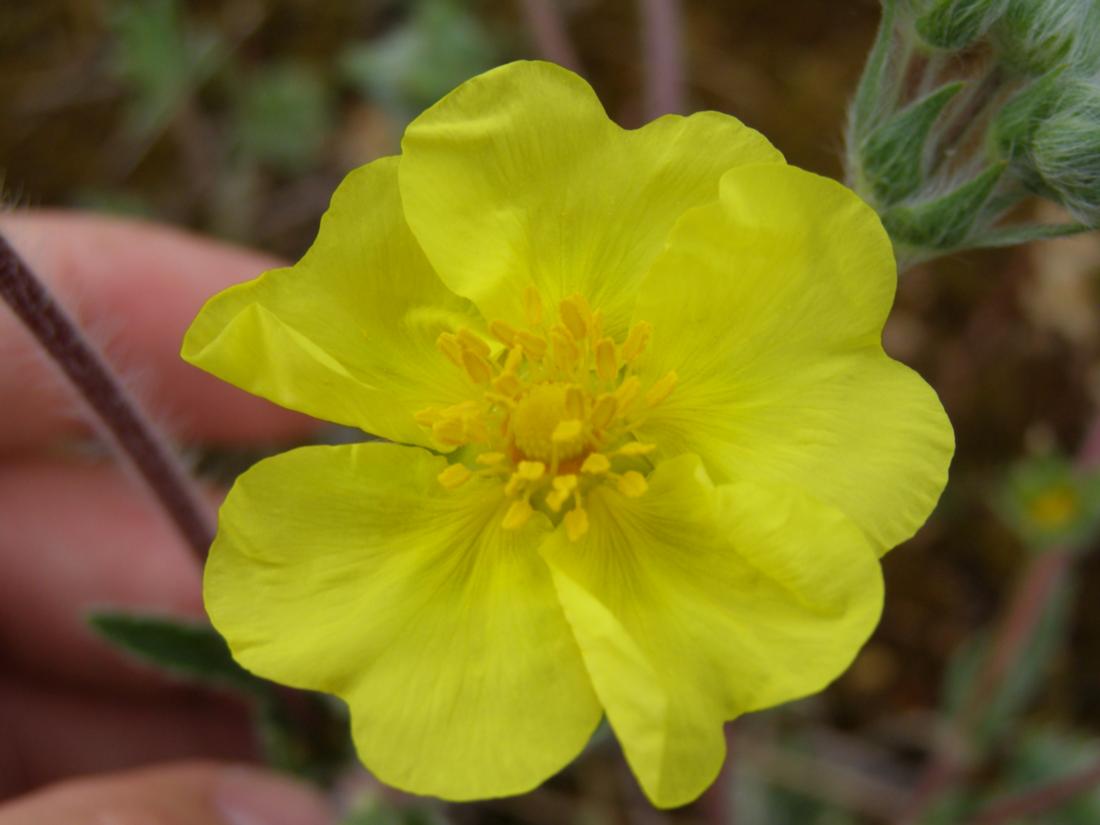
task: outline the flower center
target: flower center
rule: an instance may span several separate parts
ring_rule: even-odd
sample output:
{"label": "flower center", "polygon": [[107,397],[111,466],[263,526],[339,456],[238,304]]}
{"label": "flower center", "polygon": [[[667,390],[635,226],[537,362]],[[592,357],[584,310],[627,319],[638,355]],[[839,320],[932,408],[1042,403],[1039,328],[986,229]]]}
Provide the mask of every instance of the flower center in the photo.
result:
{"label": "flower center", "polygon": [[503,346],[495,348],[469,328],[440,335],[436,346],[477,386],[480,398],[447,407],[433,407],[417,412],[417,418],[442,445],[475,447],[466,453],[474,467],[453,462],[439,475],[440,484],[452,490],[476,476],[499,479],[510,504],[502,525],[510,530],[524,526],[537,507],[554,517],[561,512],[568,536],[575,541],[588,531],[588,518],[583,499],[595,484],[613,483],[622,494],[635,497],[646,493],[647,456],[656,446],[637,441],[632,434],[651,409],[661,403],[675,387],[676,374],[672,371],[651,385],[645,393],[633,367],[650,339],[651,327],[646,321],[636,323],[621,343],[603,334],[600,311],[593,312],[580,294],[560,301],[557,323],[547,323],[538,291],[529,286],[524,296],[525,324],[518,327],[500,320],[489,323],[489,333]]}

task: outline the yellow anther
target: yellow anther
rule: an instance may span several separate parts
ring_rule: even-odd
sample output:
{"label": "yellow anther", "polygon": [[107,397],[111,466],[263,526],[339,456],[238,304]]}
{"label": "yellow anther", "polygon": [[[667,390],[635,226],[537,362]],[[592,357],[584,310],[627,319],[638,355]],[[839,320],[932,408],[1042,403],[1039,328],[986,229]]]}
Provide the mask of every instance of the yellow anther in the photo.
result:
{"label": "yellow anther", "polygon": [[623,445],[616,451],[616,455],[626,457],[640,456],[648,454],[656,448],[655,444],[633,441]]}
{"label": "yellow anther", "polygon": [[587,305],[581,295],[575,294],[561,301],[559,305],[559,312],[562,323],[576,341],[582,341],[586,338],[588,331],[587,317],[590,313],[585,312]]}
{"label": "yellow anther", "polygon": [[617,408],[620,413],[625,413],[634,402],[641,388],[640,380],[635,376],[628,376],[616,390],[614,396],[617,403]]}
{"label": "yellow anther", "polygon": [[602,337],[603,312],[598,309],[593,311],[590,322],[590,336],[593,341],[599,341]]}
{"label": "yellow anther", "polygon": [[495,392],[485,392],[484,398],[494,404],[502,406],[509,409],[514,408],[515,404],[515,400],[508,396]]}
{"label": "yellow anther", "polygon": [[516,329],[506,322],[501,320],[494,320],[489,323],[489,330],[491,334],[504,344],[510,347],[515,344]]}
{"label": "yellow anther", "polygon": [[553,442],[560,444],[571,442],[577,440],[580,436],[583,430],[583,422],[577,419],[570,419],[558,423],[554,429],[552,435]]}
{"label": "yellow anther", "polygon": [[516,499],[510,506],[504,517],[502,525],[504,529],[513,530],[517,530],[523,527],[528,521],[533,513],[533,509],[527,499]]}
{"label": "yellow anther", "polygon": [[605,455],[598,453],[591,453],[584,461],[581,467],[581,472],[592,475],[598,475],[606,473],[610,470],[611,466],[609,458]]}
{"label": "yellow anther", "polygon": [[673,370],[668,373],[651,386],[647,392],[645,398],[647,405],[651,406],[656,406],[666,399],[676,386],[678,379],[677,373]]}
{"label": "yellow anther", "polygon": [[565,412],[568,417],[576,419],[583,419],[585,412],[584,394],[580,388],[576,387],[570,387],[566,390],[565,401]]}
{"label": "yellow anther", "polygon": [[470,479],[472,475],[471,471],[464,465],[455,463],[450,465],[437,475],[438,480],[441,485],[448,490],[452,490],[460,486]]}
{"label": "yellow anther", "polygon": [[525,481],[537,481],[544,475],[546,468],[545,464],[540,461],[520,461],[517,466],[515,475]]}
{"label": "yellow anther", "polygon": [[466,372],[472,381],[477,384],[488,384],[492,376],[492,368],[486,359],[470,349],[462,349],[462,362]]}
{"label": "yellow anther", "polygon": [[541,360],[545,354],[548,345],[546,340],[542,337],[529,332],[525,330],[519,330],[516,335],[516,340],[522,348],[524,353],[536,360]]}
{"label": "yellow anther", "polygon": [[450,333],[444,332],[439,335],[436,341],[437,348],[450,360],[457,366],[463,368],[462,354],[463,350],[456,336]]}
{"label": "yellow anther", "polygon": [[488,358],[490,354],[490,347],[482,338],[466,328],[463,328],[458,331],[457,336],[458,341],[463,349],[471,351],[479,355],[484,358]]}
{"label": "yellow anther", "polygon": [[631,328],[621,350],[621,357],[625,363],[630,363],[640,356],[645,349],[652,334],[652,325],[645,321],[638,321]]}
{"label": "yellow anther", "polygon": [[611,338],[606,337],[597,342],[595,350],[597,371],[598,377],[604,381],[612,381],[618,373],[618,363],[615,343]]}
{"label": "yellow anther", "polygon": [[556,513],[560,511],[565,501],[570,497],[571,493],[558,490],[554,490],[545,495],[545,502],[550,509]]}
{"label": "yellow anther", "polygon": [[503,366],[503,371],[507,373],[515,374],[519,368],[523,361],[523,350],[520,346],[515,346],[509,350]]}
{"label": "yellow anther", "polygon": [[537,289],[533,285],[528,285],[525,289],[523,295],[523,307],[526,318],[530,326],[537,326],[542,323],[543,311],[541,297]]}
{"label": "yellow anther", "polygon": [[498,452],[484,452],[477,456],[476,462],[484,466],[493,466],[498,465],[505,461],[506,457],[505,454]]}
{"label": "yellow anther", "polygon": [[589,420],[593,428],[599,430],[607,427],[614,418],[618,405],[614,396],[605,394],[599,397],[594,406]]}
{"label": "yellow anther", "polygon": [[451,446],[459,446],[465,443],[465,429],[462,419],[455,417],[449,417],[438,421],[432,425],[432,434],[438,442]]}
{"label": "yellow anther", "polygon": [[484,419],[481,415],[472,415],[464,418],[465,431],[465,441],[468,443],[486,443],[490,440],[488,428]]}
{"label": "yellow anther", "polygon": [[513,473],[505,484],[504,490],[505,496],[510,497],[517,496],[525,483],[525,480],[521,478],[518,474]]}
{"label": "yellow anther", "polygon": [[633,471],[629,471],[618,478],[617,485],[619,491],[624,495],[628,497],[635,498],[642,496],[648,489],[648,485],[645,479],[639,472]]}
{"label": "yellow anther", "polygon": [[550,335],[554,356],[554,362],[560,368],[567,371],[572,370],[576,365],[580,356],[580,351],[577,344],[566,329],[559,325],[552,329]]}
{"label": "yellow anther", "polygon": [[577,487],[577,476],[573,474],[555,476],[552,483],[553,490],[547,494],[545,500],[548,506],[555,512],[560,512],[564,502],[570,498]]}
{"label": "yellow anther", "polygon": [[431,407],[414,412],[414,418],[421,426],[430,427],[444,417],[443,411],[437,407]]}
{"label": "yellow anther", "polygon": [[579,507],[576,507],[565,514],[563,521],[568,538],[572,541],[577,541],[587,533],[589,526],[589,522],[587,512]]}
{"label": "yellow anther", "polygon": [[564,474],[553,477],[552,485],[555,490],[565,493],[567,495],[572,493],[578,487],[578,477],[574,474]]}
{"label": "yellow anther", "polygon": [[522,383],[514,373],[504,372],[492,381],[492,385],[502,396],[510,398],[514,397],[520,393],[523,387]]}

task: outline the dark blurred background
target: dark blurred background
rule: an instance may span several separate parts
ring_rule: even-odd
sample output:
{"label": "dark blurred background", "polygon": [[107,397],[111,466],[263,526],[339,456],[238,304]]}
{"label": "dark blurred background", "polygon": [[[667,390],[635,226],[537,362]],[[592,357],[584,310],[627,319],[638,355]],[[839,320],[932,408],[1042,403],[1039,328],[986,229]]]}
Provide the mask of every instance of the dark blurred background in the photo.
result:
{"label": "dark blurred background", "polygon": [[[523,1],[245,0],[185,3],[180,0],[4,0],[0,10],[0,186],[15,206],[77,208],[122,213],[170,223],[293,258],[308,246],[332,191],[348,169],[397,151],[401,129],[414,115],[470,75],[511,59],[541,56]],[[1096,277],[1100,272],[1100,240],[1088,235],[1025,248],[942,259],[906,274],[886,335],[887,350],[919,371],[939,391],[956,429],[959,445],[950,484],[937,513],[916,538],[886,557],[887,603],[881,627],[850,671],[822,696],[740,722],[732,728],[732,767],[715,791],[679,819],[715,821],[713,810],[750,825],[833,825],[879,821],[915,781],[981,630],[995,621],[1034,552],[1009,511],[1032,504],[1061,479],[1061,457],[1078,453],[1094,415],[1098,389]],[[686,106],[729,112],[767,135],[795,165],[841,177],[844,115],[879,18],[873,0],[691,0],[682,4]],[[1015,678],[1010,731],[991,755],[997,778],[975,777],[991,793],[1055,774],[1100,755],[1100,561],[1086,557],[1074,567],[1060,612],[1055,610]],[[646,51],[638,4],[629,0],[575,0],[559,3],[579,64],[615,119],[627,126],[643,122]],[[670,821],[631,798],[618,755],[588,760],[538,802],[501,803],[500,821],[565,822]],[[1089,825],[1100,821],[1100,796],[1034,822]],[[1004,502],[1020,486],[1026,500]]]}

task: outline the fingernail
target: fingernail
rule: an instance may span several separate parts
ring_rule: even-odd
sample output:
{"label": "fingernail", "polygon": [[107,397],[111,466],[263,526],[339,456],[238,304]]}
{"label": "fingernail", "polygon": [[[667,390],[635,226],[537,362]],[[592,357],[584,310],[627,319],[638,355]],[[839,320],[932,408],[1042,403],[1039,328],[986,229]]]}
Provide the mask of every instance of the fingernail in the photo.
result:
{"label": "fingernail", "polygon": [[215,809],[227,825],[331,825],[334,819],[333,813],[321,795],[301,783],[257,770],[245,768],[230,768],[223,773],[215,787],[212,802]]}

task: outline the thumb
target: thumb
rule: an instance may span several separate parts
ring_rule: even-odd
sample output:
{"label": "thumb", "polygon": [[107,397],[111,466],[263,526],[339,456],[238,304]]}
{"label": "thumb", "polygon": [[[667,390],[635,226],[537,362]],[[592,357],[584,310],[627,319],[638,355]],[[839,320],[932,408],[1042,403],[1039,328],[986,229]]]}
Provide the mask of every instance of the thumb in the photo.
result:
{"label": "thumb", "polygon": [[105,823],[140,823],[144,825],[330,825],[334,818],[323,798],[308,787],[290,779],[249,767],[203,763],[187,763],[69,781],[45,788],[0,807],[0,825],[101,825]]}

